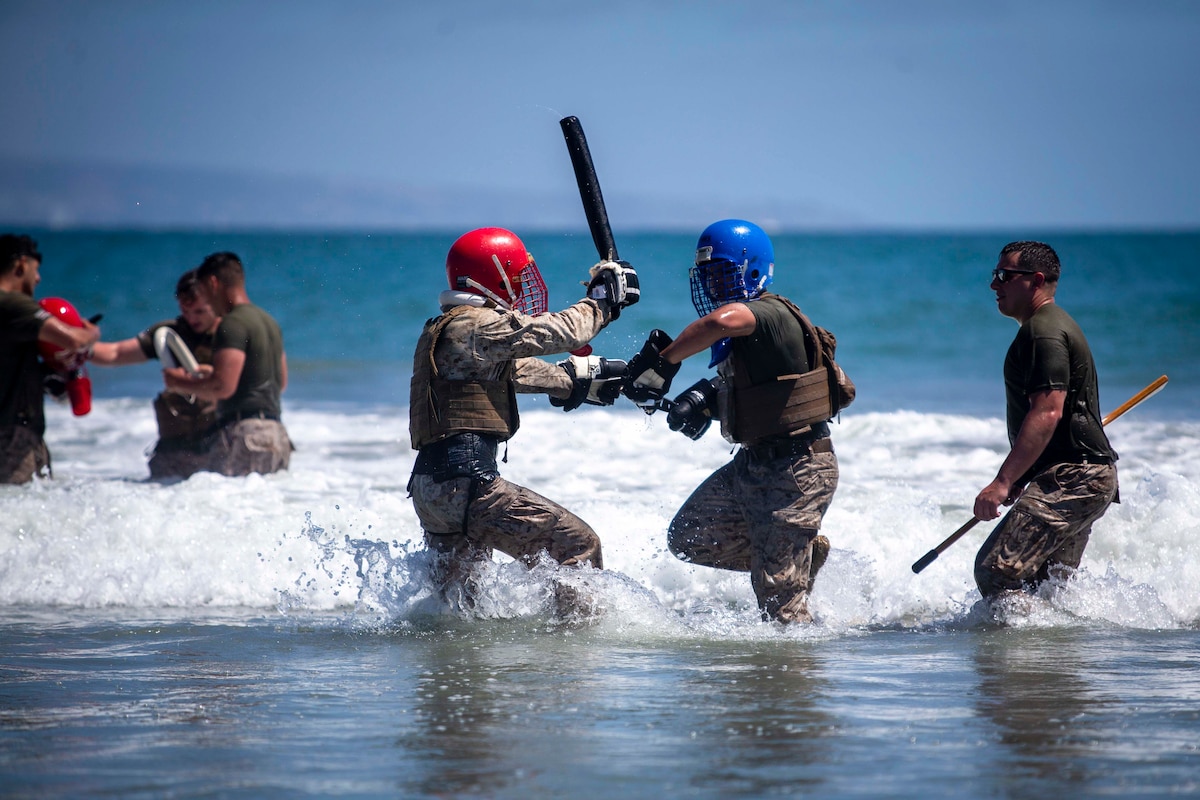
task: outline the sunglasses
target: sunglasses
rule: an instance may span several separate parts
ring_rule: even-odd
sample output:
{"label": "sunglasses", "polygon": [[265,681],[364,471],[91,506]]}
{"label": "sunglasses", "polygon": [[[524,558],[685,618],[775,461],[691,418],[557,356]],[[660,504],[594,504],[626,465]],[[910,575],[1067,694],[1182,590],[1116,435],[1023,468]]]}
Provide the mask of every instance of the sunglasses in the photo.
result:
{"label": "sunglasses", "polygon": [[993,280],[1001,284],[1007,283],[1018,275],[1027,275],[1038,274],[1038,271],[1024,270],[1018,270],[1003,268],[998,268],[993,270],[992,275]]}

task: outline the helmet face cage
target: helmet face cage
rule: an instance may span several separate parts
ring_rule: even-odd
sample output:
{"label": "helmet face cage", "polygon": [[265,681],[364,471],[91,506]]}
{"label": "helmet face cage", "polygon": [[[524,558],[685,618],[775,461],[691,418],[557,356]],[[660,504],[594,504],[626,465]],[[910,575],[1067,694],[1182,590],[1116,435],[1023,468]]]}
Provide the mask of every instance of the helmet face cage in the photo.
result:
{"label": "helmet face cage", "polygon": [[532,315],[545,312],[548,307],[548,292],[544,281],[532,257],[518,237],[511,232],[500,228],[483,228],[466,233],[455,242],[448,255],[446,265],[450,288],[486,297],[502,308],[513,309]]}
{"label": "helmet face cage", "polygon": [[757,299],[773,280],[773,264],[768,265],[766,273],[750,267],[749,261],[738,264],[728,260],[718,259],[699,263],[690,270],[690,278],[692,301],[699,316],[704,316],[722,306],[734,302],[741,302]]}
{"label": "helmet face cage", "polygon": [[512,304],[513,309],[528,315],[534,315],[545,313],[548,309],[548,290],[535,261],[531,257],[529,261],[514,278],[520,285]]}
{"label": "helmet face cage", "polygon": [[703,316],[726,304],[754,300],[762,294],[773,279],[774,253],[769,237],[758,226],[743,220],[731,219],[713,223],[702,233],[697,246],[695,264],[690,273],[693,303],[699,315]]}
{"label": "helmet face cage", "polygon": [[704,316],[726,304],[750,299],[750,294],[745,285],[743,267],[728,260],[714,260],[704,262],[693,267],[690,271],[690,281],[692,301],[699,316]]}

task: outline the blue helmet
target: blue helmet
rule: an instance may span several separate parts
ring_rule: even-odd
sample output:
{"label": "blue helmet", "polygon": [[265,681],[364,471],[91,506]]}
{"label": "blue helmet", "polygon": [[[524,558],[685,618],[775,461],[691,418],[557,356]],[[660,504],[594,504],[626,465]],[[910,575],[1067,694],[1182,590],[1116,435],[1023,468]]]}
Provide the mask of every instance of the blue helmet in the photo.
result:
{"label": "blue helmet", "polygon": [[760,227],[750,222],[737,219],[728,219],[713,223],[705,229],[698,240],[694,267],[690,271],[692,299],[698,314],[703,316],[728,303],[757,299],[773,280],[774,252],[770,239]]}

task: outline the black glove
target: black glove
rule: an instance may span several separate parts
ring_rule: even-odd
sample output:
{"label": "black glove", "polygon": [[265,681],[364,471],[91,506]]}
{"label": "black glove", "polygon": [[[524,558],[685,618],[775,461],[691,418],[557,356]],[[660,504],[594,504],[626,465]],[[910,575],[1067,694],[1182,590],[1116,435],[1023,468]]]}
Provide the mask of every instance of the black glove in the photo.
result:
{"label": "black glove", "polygon": [[667,421],[671,430],[679,431],[693,440],[699,439],[707,430],[712,422],[712,415],[716,408],[717,388],[712,380],[702,379],[677,397],[668,412]]}
{"label": "black glove", "polygon": [[67,393],[66,380],[65,376],[57,372],[49,371],[44,373],[43,382],[44,393],[61,402],[65,402],[67,398]]}
{"label": "black glove", "polygon": [[612,319],[618,318],[621,309],[637,303],[640,299],[640,286],[636,270],[626,261],[601,261],[590,269],[590,280],[587,286],[587,296],[596,300],[605,299],[610,306]]}
{"label": "black glove", "polygon": [[662,358],[661,351],[671,344],[672,340],[670,336],[660,329],[655,329],[650,334],[641,351],[629,361],[627,374],[628,378],[622,390],[625,396],[641,407],[648,414],[652,414],[659,406],[659,402],[669,390],[672,379],[679,370],[680,365],[671,363]]}
{"label": "black glove", "polygon": [[595,405],[608,406],[613,404],[619,395],[626,375],[627,364],[624,360],[608,359],[597,356],[573,356],[557,364],[571,377],[573,386],[571,395],[565,399],[550,397],[551,406],[563,408],[567,412],[574,410],[584,403]]}

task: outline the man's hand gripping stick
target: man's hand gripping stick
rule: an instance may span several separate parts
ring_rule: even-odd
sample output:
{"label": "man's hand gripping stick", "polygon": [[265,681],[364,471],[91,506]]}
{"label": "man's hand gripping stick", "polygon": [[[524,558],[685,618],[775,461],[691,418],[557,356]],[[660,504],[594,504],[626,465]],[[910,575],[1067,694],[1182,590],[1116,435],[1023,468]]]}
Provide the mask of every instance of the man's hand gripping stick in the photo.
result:
{"label": "man's hand gripping stick", "polygon": [[636,303],[640,300],[640,285],[636,271],[628,262],[606,260],[598,263],[590,269],[587,287],[587,296],[593,299],[606,301],[610,306],[613,319],[619,318],[620,310]]}
{"label": "man's hand gripping stick", "polygon": [[615,402],[626,379],[627,364],[624,360],[611,359],[591,355],[587,356],[573,356],[557,364],[572,378],[572,394],[566,399],[550,398],[551,405],[562,408],[568,412],[573,410],[585,403],[592,405],[609,406]]}
{"label": "man's hand gripping stick", "polygon": [[674,377],[680,369],[680,365],[669,362],[661,356],[661,352],[671,344],[672,338],[659,328],[651,332],[642,349],[629,361],[626,382],[622,392],[649,415],[662,408],[670,408],[670,403],[664,399]]}

